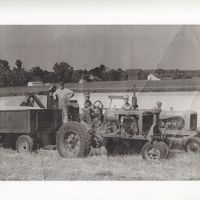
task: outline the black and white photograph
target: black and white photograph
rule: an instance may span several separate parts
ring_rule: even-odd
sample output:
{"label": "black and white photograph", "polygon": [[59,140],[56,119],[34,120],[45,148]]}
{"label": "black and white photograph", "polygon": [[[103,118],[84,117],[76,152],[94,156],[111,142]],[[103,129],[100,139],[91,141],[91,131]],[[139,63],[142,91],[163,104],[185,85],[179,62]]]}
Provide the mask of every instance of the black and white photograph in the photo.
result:
{"label": "black and white photograph", "polygon": [[199,180],[200,150],[200,25],[194,25],[0,25],[0,180],[39,180],[51,181],[66,180],[124,180]]}

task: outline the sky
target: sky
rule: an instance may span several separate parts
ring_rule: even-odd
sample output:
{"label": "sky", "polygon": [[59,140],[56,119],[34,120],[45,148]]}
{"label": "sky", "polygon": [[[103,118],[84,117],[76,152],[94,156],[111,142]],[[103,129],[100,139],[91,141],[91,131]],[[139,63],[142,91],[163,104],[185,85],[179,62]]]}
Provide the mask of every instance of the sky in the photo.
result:
{"label": "sky", "polygon": [[76,69],[90,69],[103,64],[109,68],[116,68],[129,69],[133,68],[152,69],[160,67],[166,69],[199,69],[200,63],[200,26],[162,25],[75,25],[52,25],[32,26],[28,25],[24,26],[8,26],[0,25],[0,59],[6,59],[13,67],[16,59],[22,60],[24,68],[29,69],[36,66],[39,66],[50,71],[56,62],[67,62]]}

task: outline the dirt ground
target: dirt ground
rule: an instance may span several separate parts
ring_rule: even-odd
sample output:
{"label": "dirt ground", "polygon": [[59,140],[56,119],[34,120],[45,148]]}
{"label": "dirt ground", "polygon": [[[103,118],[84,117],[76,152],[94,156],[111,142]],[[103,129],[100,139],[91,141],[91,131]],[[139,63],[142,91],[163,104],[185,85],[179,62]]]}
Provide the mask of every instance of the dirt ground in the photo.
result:
{"label": "dirt ground", "polygon": [[40,150],[36,153],[26,155],[22,155],[13,150],[4,149],[0,149],[0,180],[200,180],[200,155],[188,154],[182,151],[171,151],[167,159],[165,160],[152,162],[143,160],[140,155],[119,156],[111,157],[105,155],[97,156],[90,156],[86,158],[78,158],[64,159],[59,157],[57,151],[49,150]]}

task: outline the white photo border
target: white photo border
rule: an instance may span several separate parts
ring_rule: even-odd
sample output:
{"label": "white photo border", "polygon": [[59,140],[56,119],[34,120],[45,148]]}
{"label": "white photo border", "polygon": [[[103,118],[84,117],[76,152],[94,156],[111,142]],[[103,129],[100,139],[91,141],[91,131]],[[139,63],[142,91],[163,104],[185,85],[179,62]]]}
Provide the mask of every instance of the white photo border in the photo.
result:
{"label": "white photo border", "polygon": [[[0,25],[6,25],[13,24],[20,25],[41,24],[39,25],[54,24],[58,24],[62,25],[75,24],[131,24],[131,25],[138,24],[200,24],[200,3],[194,0],[192,1],[167,1],[168,3],[161,1],[147,1],[143,0],[131,1],[88,1],[46,1],[11,1],[0,1]],[[91,199],[95,200],[110,199],[122,199],[131,200],[137,198],[141,200],[145,199],[164,200],[182,200],[187,199],[196,200],[200,198],[199,185],[199,181],[125,181],[99,181],[92,182],[88,181],[81,182],[57,181],[39,182],[35,181],[23,182],[7,182],[2,181],[0,184],[1,198],[6,200],[17,199],[27,199],[31,200],[40,199],[57,200],[78,199]]]}

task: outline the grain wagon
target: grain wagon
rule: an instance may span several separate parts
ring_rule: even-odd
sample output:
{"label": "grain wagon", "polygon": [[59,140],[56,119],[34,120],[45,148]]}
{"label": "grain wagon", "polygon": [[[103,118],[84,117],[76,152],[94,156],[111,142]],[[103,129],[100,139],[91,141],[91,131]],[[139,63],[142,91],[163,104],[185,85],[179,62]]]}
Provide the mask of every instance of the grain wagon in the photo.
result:
{"label": "grain wagon", "polygon": [[21,153],[22,152],[30,152],[38,146],[52,145],[55,144],[55,134],[58,129],[62,124],[62,119],[61,110],[57,109],[47,109],[36,107],[26,107],[20,106],[18,107],[10,107],[0,110],[0,136],[1,144],[8,146],[16,147],[17,151]]}

